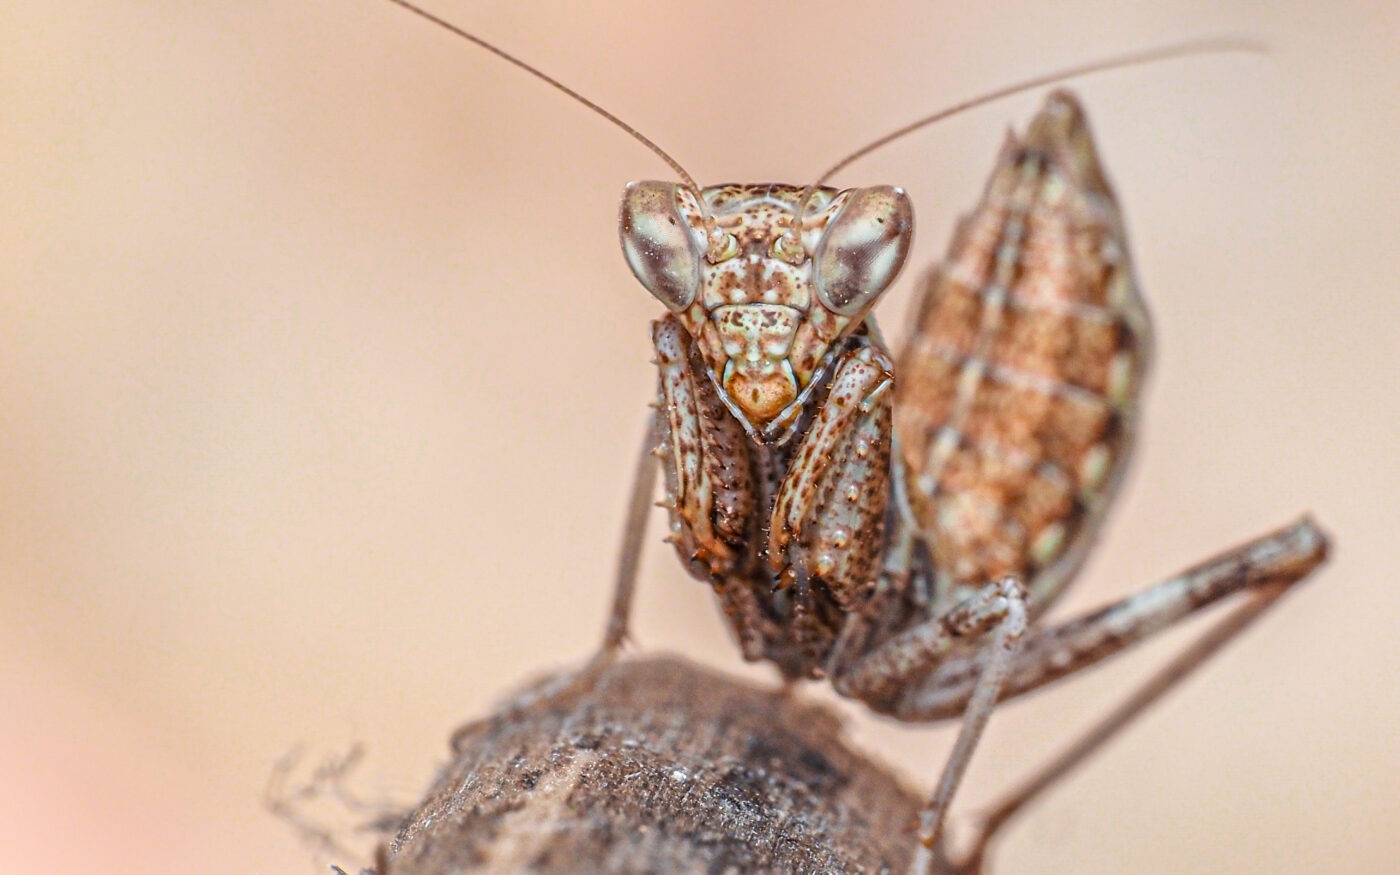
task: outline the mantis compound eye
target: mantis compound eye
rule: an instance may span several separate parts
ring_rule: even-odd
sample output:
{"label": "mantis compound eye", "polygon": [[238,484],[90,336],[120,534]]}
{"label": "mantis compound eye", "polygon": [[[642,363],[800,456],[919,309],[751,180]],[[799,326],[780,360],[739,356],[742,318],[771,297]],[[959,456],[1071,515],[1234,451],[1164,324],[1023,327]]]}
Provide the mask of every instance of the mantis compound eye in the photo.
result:
{"label": "mantis compound eye", "polygon": [[823,305],[841,315],[856,316],[871,304],[897,276],[908,254],[912,240],[913,216],[911,203],[902,189],[888,185],[854,190],[831,221],[813,253],[813,280],[818,297]]}
{"label": "mantis compound eye", "polygon": [[673,312],[683,311],[693,302],[698,292],[707,245],[703,216],[699,202],[689,189],[672,183],[649,181],[632,183],[627,186],[620,211],[619,230],[624,255],[633,273],[647,290]]}

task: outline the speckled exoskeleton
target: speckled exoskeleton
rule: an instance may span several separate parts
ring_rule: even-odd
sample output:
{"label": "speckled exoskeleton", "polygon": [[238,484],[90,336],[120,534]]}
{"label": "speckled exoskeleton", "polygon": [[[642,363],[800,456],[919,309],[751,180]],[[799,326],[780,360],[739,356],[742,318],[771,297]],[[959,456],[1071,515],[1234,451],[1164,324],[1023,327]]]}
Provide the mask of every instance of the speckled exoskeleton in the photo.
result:
{"label": "speckled exoskeleton", "polygon": [[[635,276],[667,311],[651,328],[659,379],[654,415],[637,478],[612,613],[601,653],[574,683],[585,683],[625,640],[639,552],[656,471],[663,472],[671,541],[689,572],[712,587],[745,658],[773,662],[786,679],[827,679],[838,692],[906,722],[962,718],[961,732],[920,823],[916,870],[976,868],[996,827],[1315,568],[1326,552],[1326,538],[1308,519],[1241,546],[1097,612],[1056,625],[1038,622],[1081,565],[1125,470],[1151,345],[1148,318],[1132,270],[1123,222],[1077,100],[1065,92],[1052,93],[1024,135],[1008,137],[978,206],[961,222],[944,263],[924,278],[917,316],[897,358],[886,344],[870,311],[904,266],[914,228],[913,207],[901,188],[881,186],[837,190],[818,183],[699,186],[669,156],[596,105],[491,46],[486,47],[599,111],[659,153],[684,181],[632,183],[624,193],[619,224],[624,255]],[[990,815],[966,859],[950,862],[939,839],[944,814],[995,704],[1100,661],[1201,608],[1241,592],[1242,605]],[[1212,48],[1197,44],[1087,66],[1072,73]],[[480,40],[398,0],[393,0],[483,46]],[[995,97],[1066,76],[1062,74],[994,93]]]}
{"label": "speckled exoskeleton", "polygon": [[[961,222],[945,263],[927,277],[910,338],[894,361],[869,311],[904,263],[913,229],[913,208],[898,188],[833,189],[783,185],[722,185],[695,192],[679,184],[651,182],[629,185],[621,211],[622,247],[635,275],[670,311],[652,326],[659,373],[653,452],[664,475],[672,541],[690,572],[712,586],[746,659],[772,661],[787,678],[827,678],[838,692],[902,720],[923,721],[963,716],[965,733],[927,812],[921,838],[931,848],[962,767],[994,703],[1101,660],[1196,609],[1242,589],[1274,593],[1315,566],[1325,545],[1307,520],[1083,619],[1041,629],[1034,623],[1077,571],[1125,469],[1150,343],[1148,318],[1133,276],[1120,215],[1076,99],[1061,91],[1050,97],[1024,137],[1009,137],[977,208]],[[625,601],[614,631],[625,627]]]}

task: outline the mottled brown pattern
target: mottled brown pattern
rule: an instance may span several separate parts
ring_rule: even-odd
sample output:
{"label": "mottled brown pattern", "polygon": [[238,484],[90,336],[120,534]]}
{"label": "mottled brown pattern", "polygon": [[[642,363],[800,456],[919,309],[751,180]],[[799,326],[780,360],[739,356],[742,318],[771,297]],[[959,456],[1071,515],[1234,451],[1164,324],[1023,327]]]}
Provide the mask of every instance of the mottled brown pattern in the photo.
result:
{"label": "mottled brown pattern", "polygon": [[[835,691],[905,721],[962,717],[958,740],[919,819],[913,872],[930,873],[939,861],[942,822],[996,702],[1107,658],[1215,599],[1243,593],[1236,610],[1101,723],[1054,768],[1067,768],[1241,630],[1323,559],[1327,539],[1307,520],[1075,622],[1047,628],[1034,621],[1075,573],[1124,469],[1149,341],[1146,313],[1133,282],[1121,221],[1076,100],[1058,92],[1050,97],[1023,140],[1010,136],[977,209],[960,226],[946,262],[927,282],[914,331],[895,369],[869,310],[905,263],[913,231],[913,209],[904,191],[888,185],[845,190],[784,185],[696,187],[662,182],[630,183],[618,219],[624,256],[636,277],[670,312],[653,327],[660,384],[652,437],[665,477],[672,541],[691,574],[711,585],[745,659],[770,661],[788,679],[829,678]],[[654,468],[639,468],[609,625],[598,655],[556,693],[585,692],[606,673],[626,636]],[[1015,798],[992,813],[961,870],[976,870],[999,823],[1021,803]],[[1047,785],[1033,778],[1021,800]]]}
{"label": "mottled brown pattern", "polygon": [[1044,607],[1066,582],[1093,531],[1125,461],[1149,339],[1145,309],[1133,286],[1119,214],[1098,164],[1081,112],[1070,100],[1052,100],[1024,138],[1010,137],[978,208],[962,223],[944,265],[929,277],[910,341],[898,361],[895,424],[909,475],[911,506],[930,544],[941,587],[976,586],[1010,573],[1030,582],[1034,608]]}
{"label": "mottled brown pattern", "polygon": [[656,430],[663,438],[656,449],[666,476],[666,506],[671,510],[672,538],[685,564],[704,576],[724,574],[743,562],[746,538],[754,513],[754,488],[751,462],[742,430],[727,414],[709,380],[694,380],[693,357],[690,338],[673,316],[656,323],[653,334],[660,372]]}
{"label": "mottled brown pattern", "polygon": [[[673,311],[654,328],[660,383],[656,427],[674,543],[690,571],[713,585],[746,656],[771,658],[792,676],[817,676],[849,611],[859,610],[873,588],[883,554],[890,474],[892,360],[866,325],[866,313],[897,272],[908,249],[912,218],[906,195],[890,186],[843,191],[783,185],[711,187],[697,195],[662,182],[630,185],[621,220],[624,248],[637,275]],[[797,224],[801,243],[783,239]],[[702,262],[697,242],[708,241]],[[806,200],[800,223],[793,216]]]}
{"label": "mottled brown pattern", "polygon": [[855,357],[846,359],[833,379],[831,391],[793,459],[792,472],[776,497],[769,530],[768,565],[778,576],[795,566],[821,580],[843,612],[860,607],[874,582],[877,565],[883,551],[883,530],[887,503],[890,442],[892,361],[868,347]]}
{"label": "mottled brown pattern", "polygon": [[[835,345],[860,326],[874,299],[902,266],[912,220],[904,193],[888,188],[840,190],[789,185],[719,185],[695,194],[677,186],[651,182],[630,186],[621,221],[625,249],[637,274],[677,316],[698,343],[706,365],[724,391],[723,400],[755,441],[788,441],[799,400],[830,367]],[[859,225],[884,229],[861,246],[825,245],[843,234],[831,222],[863,219],[879,209],[892,211],[888,223]],[[689,296],[675,289],[686,271],[663,273],[656,265],[698,266],[699,279]],[[871,277],[868,251],[884,247],[898,255]],[[699,251],[687,252],[688,241],[711,240],[701,265]],[[840,302],[818,300],[826,282]],[[793,217],[800,204],[804,207],[800,222]]]}
{"label": "mottled brown pattern", "polygon": [[[1051,96],[1023,139],[1009,139],[977,208],[960,226],[946,262],[928,279],[911,338],[895,368],[868,311],[902,264],[912,231],[912,207],[895,187],[817,191],[800,221],[792,215],[805,196],[798,186],[724,186],[697,192],[662,183],[633,183],[623,209],[623,247],[635,274],[671,311],[655,330],[661,388],[656,427],[675,544],[692,574],[712,585],[745,659],[770,661],[788,678],[829,678],[838,692],[905,721],[962,716],[959,738],[918,824],[920,847],[936,848],[944,815],[995,703],[1112,656],[1215,599],[1246,592],[1236,611],[1166,668],[1121,713],[1140,709],[1201,662],[1323,560],[1327,540],[1308,519],[1079,620],[1046,629],[1034,620],[1073,577],[1118,483],[1128,452],[1149,341],[1146,313],[1133,282],[1122,225],[1076,101],[1061,92]],[[585,675],[606,664],[625,632],[633,578],[624,564],[605,647]],[[967,860],[981,860],[994,818]],[[916,871],[929,872],[936,855],[920,852]],[[634,497],[634,510],[651,489],[644,476]]]}
{"label": "mottled brown pattern", "polygon": [[[796,263],[778,250],[805,188],[785,185],[712,186],[695,196],[676,189],[677,219],[712,241],[692,300],[657,326],[662,378],[660,430],[675,542],[689,568],[715,585],[747,654],[756,648],[792,674],[818,675],[847,614],[863,609],[887,548],[884,535],[891,477],[900,477],[914,517],[913,537],[927,545],[931,606],[881,621],[888,630],[947,610],[968,594],[1009,574],[1028,582],[1033,609],[1045,606],[1068,580],[1097,524],[1124,463],[1148,341],[1145,312],[1132,281],[1120,219],[1076,103],[1056,94],[1024,137],[1007,141],[978,208],[961,223],[947,261],[929,278],[912,336],[895,370],[892,414],[886,356],[876,337],[852,335],[865,310],[843,315],[818,297],[812,258]],[[843,205],[880,200],[886,190],[813,190],[801,223],[802,245],[811,254],[841,221]],[[841,276],[860,274],[858,247],[819,260]],[[661,185],[647,182],[639,190],[654,212]],[[890,469],[890,430],[900,445],[902,468]],[[896,599],[890,609],[910,612],[910,603]],[[716,247],[714,232],[733,239]],[[879,360],[878,376],[862,363]]]}

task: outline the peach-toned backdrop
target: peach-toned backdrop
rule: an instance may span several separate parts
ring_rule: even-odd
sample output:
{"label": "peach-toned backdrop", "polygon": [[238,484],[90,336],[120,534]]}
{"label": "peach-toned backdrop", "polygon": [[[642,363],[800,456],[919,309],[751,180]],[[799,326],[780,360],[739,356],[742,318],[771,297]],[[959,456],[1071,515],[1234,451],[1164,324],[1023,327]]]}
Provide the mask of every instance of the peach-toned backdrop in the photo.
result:
{"label": "peach-toned backdrop", "polygon": [[[326,753],[361,740],[371,753],[355,784],[368,795],[410,800],[445,755],[448,732],[529,674],[583,657],[600,631],[630,468],[651,387],[646,323],[659,309],[632,280],[618,253],[613,214],[625,181],[667,174],[654,157],[560,95],[379,0],[215,0],[193,3],[10,0],[0,12],[0,872],[314,873],[318,861],[257,803],[273,761],[296,742]],[[1309,508],[1337,537],[1337,557],[1322,575],[1034,810],[1001,849],[1000,872],[1391,872],[1400,856],[1400,461],[1400,240],[1400,8],[1392,3],[890,3],[862,13],[851,3],[433,3],[436,10],[544,66],[663,142],[703,182],[807,179],[847,150],[942,103],[1057,66],[1195,35],[1246,32],[1269,41],[1272,56],[1203,56],[1077,82],[1122,199],[1159,336],[1144,438],[1124,499],[1066,613],[1119,596]],[[956,215],[974,202],[1006,125],[1026,122],[1038,95],[982,109],[893,146],[844,172],[838,182],[903,184],[921,221],[914,264],[937,258]],[[1161,645],[996,715],[959,809],[986,801],[1166,655]],[[704,586],[687,579],[653,534],[635,628],[641,643],[743,672]],[[853,734],[916,781],[930,782],[952,732],[891,726],[852,709]],[[880,312],[891,337],[902,336],[912,270]]]}

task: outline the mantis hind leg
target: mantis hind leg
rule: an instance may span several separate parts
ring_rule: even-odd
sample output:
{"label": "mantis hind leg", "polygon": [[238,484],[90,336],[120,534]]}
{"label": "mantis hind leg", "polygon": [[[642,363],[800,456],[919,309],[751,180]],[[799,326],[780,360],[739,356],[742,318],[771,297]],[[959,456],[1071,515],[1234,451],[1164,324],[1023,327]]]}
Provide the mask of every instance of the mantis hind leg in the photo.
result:
{"label": "mantis hind leg", "polygon": [[[1129,696],[984,815],[970,852],[949,869],[962,873],[980,872],[988,847],[1002,826],[1036,797],[1048,789],[1257,619],[1326,559],[1327,537],[1307,518],[1295,524],[1245,544],[1126,599],[1081,618],[1027,633],[1019,653],[1015,655],[1000,693],[1004,698],[1025,692],[1096,663],[1214,603],[1236,594],[1243,597],[1238,605]],[[973,711],[981,691],[976,655],[947,660],[925,679],[904,691],[898,717],[931,721]]]}
{"label": "mantis hind leg", "polygon": [[1292,582],[1282,582],[1255,589],[1248,599],[1219,621],[1054,757],[1017,785],[978,819],[978,828],[970,850],[959,859],[953,868],[963,875],[983,872],[988,851],[1003,827],[1030,803],[1114,737],[1121,730],[1228,643],[1278,601],[1292,586]]}

